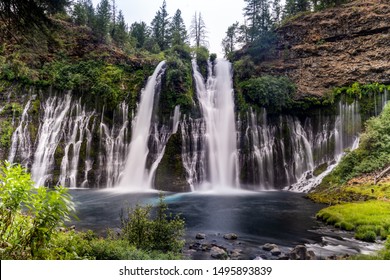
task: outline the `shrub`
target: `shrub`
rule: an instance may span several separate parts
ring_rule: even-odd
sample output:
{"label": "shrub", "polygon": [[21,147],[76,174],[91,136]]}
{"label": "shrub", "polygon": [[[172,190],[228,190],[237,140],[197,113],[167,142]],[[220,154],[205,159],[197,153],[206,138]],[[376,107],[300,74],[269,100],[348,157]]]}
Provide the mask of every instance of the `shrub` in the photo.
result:
{"label": "shrub", "polygon": [[209,58],[212,63],[217,59],[217,54],[216,53],[212,53],[211,55],[210,53],[210,58]]}
{"label": "shrub", "polygon": [[268,76],[264,76],[256,78],[252,78],[248,80],[243,82],[239,85],[241,89],[246,102],[252,105],[256,108],[266,107],[271,113],[276,113],[281,111],[281,110],[290,108],[292,104],[292,98],[295,92],[295,85],[286,77],[276,77],[266,75]]}
{"label": "shrub", "polygon": [[138,249],[149,250],[155,250],[165,252],[171,252],[175,253],[180,252],[184,244],[182,238],[184,234],[184,220],[177,215],[173,217],[171,213],[167,215],[167,206],[163,199],[163,196],[160,196],[159,202],[156,208],[156,214],[154,218],[152,216],[152,207],[149,205],[143,207],[137,204],[134,208],[127,208],[126,211],[121,213],[121,235],[124,240]]}
{"label": "shrub", "polygon": [[49,190],[43,187],[35,188],[30,176],[20,165],[15,165],[5,162],[1,168],[0,177],[0,238],[3,243],[3,247],[0,253],[0,257],[9,259],[20,258],[24,259],[29,258],[42,258],[46,253],[49,243],[56,232],[58,226],[63,225],[64,221],[68,220],[73,207],[70,197],[65,188],[61,187],[57,187],[53,190]]}
{"label": "shrub", "polygon": [[207,48],[203,47],[200,47],[195,50],[196,55],[196,61],[199,68],[199,70],[203,77],[206,79],[209,73],[208,72],[208,64],[209,52]]}

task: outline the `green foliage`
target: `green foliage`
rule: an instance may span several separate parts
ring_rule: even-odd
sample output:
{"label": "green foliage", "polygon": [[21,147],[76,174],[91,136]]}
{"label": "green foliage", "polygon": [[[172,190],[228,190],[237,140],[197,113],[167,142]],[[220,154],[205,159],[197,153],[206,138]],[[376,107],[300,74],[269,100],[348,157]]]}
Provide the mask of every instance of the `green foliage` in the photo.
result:
{"label": "green foliage", "polygon": [[196,60],[200,72],[205,79],[208,75],[208,66],[209,52],[207,48],[202,46],[197,48],[196,48],[195,52]]}
{"label": "green foliage", "polygon": [[143,48],[145,45],[149,37],[149,31],[146,23],[144,22],[139,22],[141,23],[135,22],[130,27],[130,36],[135,39],[136,43],[137,44],[135,44],[137,48]]}
{"label": "green foliage", "polygon": [[1,259],[8,258],[14,259],[23,258],[42,258],[47,252],[51,239],[56,233],[56,228],[69,219],[70,214],[74,209],[66,188],[57,187],[53,190],[49,190],[43,187],[34,188],[34,183],[31,179],[30,175],[19,165],[14,166],[6,162],[1,168],[0,177],[0,237],[3,243],[0,253]]}
{"label": "green foliage", "polygon": [[6,1],[0,1],[0,18],[4,27],[0,29],[0,37],[14,37],[19,32],[23,32],[27,36],[31,36],[31,33],[36,32],[46,32],[51,23],[49,16],[55,13],[65,11],[65,9],[71,2],[67,0],[60,0],[56,1],[50,0],[32,0],[28,1],[12,0],[8,0]]}
{"label": "green foliage", "polygon": [[313,4],[315,10],[322,10],[328,8],[340,6],[342,4],[347,3],[353,1],[351,0],[312,0]]}
{"label": "green foliage", "polygon": [[180,259],[181,255],[170,252],[164,253],[153,251],[148,252],[143,250],[138,250],[126,240],[122,239],[111,231],[108,231],[108,236],[104,238],[96,236],[94,232],[90,231],[84,232],[79,232],[72,230],[66,230],[64,231],[59,231],[53,238],[50,244],[50,250],[46,250],[44,257],[45,259],[56,260],[138,260],[151,260],[155,259],[160,260],[167,260]]}
{"label": "green foliage", "polygon": [[328,97],[331,101],[333,100],[342,98],[343,99],[350,103],[355,100],[359,100],[360,113],[361,113],[363,122],[371,116],[375,115],[376,111],[376,103],[381,102],[380,97],[384,92],[386,90],[390,91],[390,85],[386,85],[377,83],[371,83],[362,85],[356,82],[351,85],[346,87],[339,87],[334,89],[332,94]]}
{"label": "green foliage", "polygon": [[254,61],[258,63],[264,61],[269,57],[273,57],[277,40],[277,34],[272,30],[268,30],[270,31],[265,32],[250,44],[250,46],[247,51],[248,55],[250,55]]}
{"label": "green foliage", "polygon": [[167,69],[163,78],[163,83],[160,98],[159,114],[164,118],[161,119],[167,118],[171,115],[176,105],[180,105],[181,111],[186,113],[190,112],[193,105],[192,73],[190,48],[185,45],[176,45],[166,54],[167,58],[166,62],[167,64]]}
{"label": "green foliage", "polygon": [[248,33],[251,43],[257,40],[271,29],[272,25],[272,22],[270,10],[270,1],[266,0],[243,0],[246,2],[246,6],[244,8],[244,15],[248,24]]}
{"label": "green foliage", "polygon": [[325,172],[328,167],[328,163],[324,163],[320,165],[313,171],[313,174],[314,176],[318,176],[324,172]]}
{"label": "green foliage", "polygon": [[150,73],[145,64],[145,69],[135,69],[128,65],[111,64],[93,60],[82,61],[75,63],[63,60],[47,64],[43,67],[41,77],[40,85],[55,85],[56,88],[63,90],[72,90],[81,93],[88,93],[86,99],[92,104],[96,103],[105,104],[107,109],[113,109],[130,95],[131,98],[129,103],[134,109],[136,101],[136,97],[143,85],[145,79]]}
{"label": "green foliage", "polygon": [[165,252],[180,252],[184,244],[182,238],[184,234],[184,220],[177,216],[173,217],[171,213],[167,215],[167,206],[163,199],[163,196],[160,195],[160,199],[156,209],[156,214],[154,218],[152,218],[152,207],[149,205],[144,207],[137,205],[132,209],[128,208],[121,214],[121,234],[122,238],[138,249],[149,250],[155,250]]}
{"label": "green foliage", "polygon": [[181,11],[178,9],[173,17],[169,26],[169,33],[171,46],[179,45],[183,45],[187,43],[188,42],[188,38],[186,28],[184,22],[184,21],[181,16]]}
{"label": "green foliage", "polygon": [[11,144],[11,140],[13,132],[14,132],[14,128],[11,122],[7,120],[3,120],[0,124],[0,147],[4,149],[8,149],[9,148]]}
{"label": "green foliage", "polygon": [[[325,177],[317,190],[312,196],[315,199],[322,199],[324,193],[326,193],[330,186],[337,190],[349,180],[359,175],[366,174],[383,169],[390,164],[390,106],[386,105],[380,116],[371,119],[366,122],[366,127],[365,131],[361,136],[360,144],[358,148],[353,151],[349,151],[343,158],[338,165],[329,175]],[[331,188],[328,192],[332,192]]]}
{"label": "green foliage", "polygon": [[212,63],[216,61],[215,60],[217,59],[217,54],[215,53],[211,53],[210,56],[210,60]]}
{"label": "green foliage", "polygon": [[101,0],[99,4],[97,6],[95,18],[94,26],[93,30],[97,37],[100,42],[106,42],[109,32],[111,16],[111,6],[109,0]]}
{"label": "green foliage", "polygon": [[277,113],[283,110],[291,107],[292,103],[292,99],[295,92],[295,86],[287,77],[261,76],[263,77],[253,78],[243,82],[239,85],[242,90],[243,95],[246,102],[256,108],[266,107],[271,113]]}
{"label": "green foliage", "polygon": [[349,203],[337,205],[322,209],[316,216],[328,224],[335,225],[345,230],[355,230],[355,238],[370,242],[374,242],[377,237],[384,239],[386,239],[389,234],[390,224],[390,204],[386,201],[373,200],[371,201],[356,203]]}
{"label": "green foliage", "polygon": [[4,80],[12,82],[17,81],[26,84],[33,84],[37,80],[38,76],[37,71],[30,68],[20,57],[19,52],[16,52],[9,56],[8,58],[0,56],[0,80]]}
{"label": "green foliage", "polygon": [[121,10],[120,10],[116,20],[114,26],[112,27],[111,36],[116,45],[121,48],[124,48],[127,42],[129,42],[129,35],[127,31],[128,27],[124,19],[124,16]]}
{"label": "green foliage", "polygon": [[255,73],[255,65],[252,59],[248,56],[244,56],[244,57],[237,61],[235,61],[233,65],[234,69],[234,74],[236,82],[238,83],[241,81],[247,80],[253,77]]}
{"label": "green foliage", "polygon": [[169,30],[169,19],[167,10],[166,5],[166,1],[164,0],[162,5],[156,14],[151,24],[151,34],[154,40],[155,40],[159,47],[162,51],[166,50],[169,46],[170,37]]}
{"label": "green foliage", "polygon": [[286,4],[284,8],[284,17],[290,17],[302,12],[305,12],[310,11],[310,1],[308,0],[286,0]]}

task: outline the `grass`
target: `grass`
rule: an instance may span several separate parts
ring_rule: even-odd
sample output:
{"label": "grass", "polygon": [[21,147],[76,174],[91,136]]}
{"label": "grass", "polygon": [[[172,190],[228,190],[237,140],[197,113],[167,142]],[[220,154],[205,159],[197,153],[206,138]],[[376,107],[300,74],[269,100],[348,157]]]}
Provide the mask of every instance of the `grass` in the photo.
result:
{"label": "grass", "polygon": [[69,230],[65,231],[60,231],[55,234],[49,246],[42,251],[42,259],[53,260],[177,260],[183,258],[180,254],[171,252],[165,253],[154,250],[141,250],[132,245],[130,245],[128,241],[120,238],[111,232],[106,238],[96,236],[92,231],[80,232],[73,230]]}
{"label": "grass", "polygon": [[318,203],[322,203],[330,205],[333,205],[341,203],[362,201],[375,200],[390,200],[390,183],[384,183],[375,185],[368,183],[363,184],[351,185],[344,185],[340,186],[334,185],[329,184],[327,188],[323,186],[318,188],[313,192],[308,194],[308,198]]}
{"label": "grass", "polygon": [[360,202],[340,204],[323,209],[318,212],[317,218],[324,221],[326,223],[344,230],[355,230],[355,238],[373,243],[377,238],[386,239],[390,231],[390,201],[372,200],[370,201]]}

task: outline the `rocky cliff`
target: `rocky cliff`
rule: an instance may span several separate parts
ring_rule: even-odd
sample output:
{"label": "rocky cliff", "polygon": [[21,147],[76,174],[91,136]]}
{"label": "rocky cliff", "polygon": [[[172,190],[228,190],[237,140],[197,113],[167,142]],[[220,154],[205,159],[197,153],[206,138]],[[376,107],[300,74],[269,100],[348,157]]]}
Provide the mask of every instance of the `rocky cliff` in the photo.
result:
{"label": "rocky cliff", "polygon": [[323,95],[333,87],[349,85],[354,82],[365,83],[376,82],[390,84],[390,0],[358,0],[342,6],[315,13],[304,14],[287,22],[277,30],[278,36],[278,42],[276,57],[260,64],[257,70],[259,74],[288,75],[297,86],[297,92],[299,96],[306,95]]}

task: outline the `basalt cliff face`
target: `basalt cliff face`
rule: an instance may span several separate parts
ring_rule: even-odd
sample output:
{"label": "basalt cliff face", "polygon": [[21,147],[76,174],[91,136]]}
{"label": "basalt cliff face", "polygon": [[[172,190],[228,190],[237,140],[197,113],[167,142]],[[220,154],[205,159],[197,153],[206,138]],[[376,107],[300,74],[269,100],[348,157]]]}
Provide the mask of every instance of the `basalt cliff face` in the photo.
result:
{"label": "basalt cliff face", "polygon": [[260,74],[288,75],[297,86],[297,92],[299,96],[308,95],[323,95],[334,87],[348,85],[357,82],[364,84],[375,82],[390,84],[390,0],[360,0],[338,7],[319,12],[302,15],[295,19],[291,20],[278,29],[278,42],[276,57],[260,64],[257,70]]}

